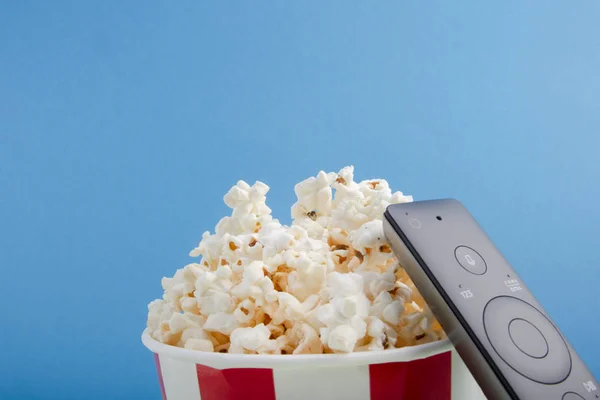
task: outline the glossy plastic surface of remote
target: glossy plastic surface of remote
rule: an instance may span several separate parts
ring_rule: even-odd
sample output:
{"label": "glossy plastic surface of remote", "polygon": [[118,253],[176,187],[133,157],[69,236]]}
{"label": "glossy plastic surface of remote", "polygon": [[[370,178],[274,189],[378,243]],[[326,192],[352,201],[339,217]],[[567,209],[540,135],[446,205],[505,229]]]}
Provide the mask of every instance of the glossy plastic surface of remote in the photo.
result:
{"label": "glossy plastic surface of remote", "polygon": [[598,383],[520,278],[465,207],[458,200],[446,199],[390,205],[385,213],[384,232],[394,252],[419,290],[489,400],[519,399],[524,400],[596,400],[600,398],[600,389]]}

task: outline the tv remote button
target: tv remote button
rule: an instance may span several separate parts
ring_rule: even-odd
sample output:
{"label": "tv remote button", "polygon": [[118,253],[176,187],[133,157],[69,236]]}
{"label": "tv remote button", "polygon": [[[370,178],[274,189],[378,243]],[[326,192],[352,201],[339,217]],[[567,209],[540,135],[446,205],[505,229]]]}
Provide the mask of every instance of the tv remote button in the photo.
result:
{"label": "tv remote button", "polygon": [[458,246],[455,250],[455,257],[459,264],[466,270],[471,273],[478,275],[483,275],[487,270],[487,266],[484,260],[478,252],[471,248],[466,246]]}
{"label": "tv remote button", "polygon": [[570,375],[572,363],[569,350],[562,336],[546,316],[530,304],[518,298],[509,296],[498,296],[489,301],[485,307],[483,318],[485,332],[490,343],[495,351],[502,360],[516,372],[533,381],[545,384],[555,384],[563,381]]}
{"label": "tv remote button", "polygon": [[568,392],[563,395],[562,400],[585,400],[585,398],[573,392]]}
{"label": "tv remote button", "polygon": [[514,318],[509,324],[509,334],[516,347],[524,353],[533,358],[544,358],[548,353],[548,343],[540,330],[528,321],[520,318]]}

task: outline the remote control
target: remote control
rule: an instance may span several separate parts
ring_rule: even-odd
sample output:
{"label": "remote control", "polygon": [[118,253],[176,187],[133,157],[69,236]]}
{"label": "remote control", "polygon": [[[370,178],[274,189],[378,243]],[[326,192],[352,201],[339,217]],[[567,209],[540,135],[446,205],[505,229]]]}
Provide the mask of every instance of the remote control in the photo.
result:
{"label": "remote control", "polygon": [[489,400],[600,400],[600,385],[513,269],[465,207],[458,200],[446,199],[390,205],[385,212],[384,232],[394,252],[422,295],[461,357]]}

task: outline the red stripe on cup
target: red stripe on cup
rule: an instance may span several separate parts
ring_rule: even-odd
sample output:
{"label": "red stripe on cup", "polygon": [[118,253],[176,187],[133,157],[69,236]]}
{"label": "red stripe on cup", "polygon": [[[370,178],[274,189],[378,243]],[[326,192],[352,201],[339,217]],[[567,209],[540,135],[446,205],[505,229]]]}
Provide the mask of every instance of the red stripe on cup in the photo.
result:
{"label": "red stripe on cup", "polygon": [[406,362],[399,362],[369,365],[370,384],[370,400],[377,400],[451,400],[451,352],[446,352],[423,359]]}
{"label": "red stripe on cup", "polygon": [[196,365],[199,386],[202,400],[276,400],[273,377],[273,373],[271,369],[256,369],[250,368],[228,369],[220,370],[201,365]]}
{"label": "red stripe on cup", "polygon": [[154,358],[157,371],[158,375],[159,381],[162,397],[163,400],[167,400],[167,398],[164,383],[161,366],[159,356],[158,354],[154,353]]}

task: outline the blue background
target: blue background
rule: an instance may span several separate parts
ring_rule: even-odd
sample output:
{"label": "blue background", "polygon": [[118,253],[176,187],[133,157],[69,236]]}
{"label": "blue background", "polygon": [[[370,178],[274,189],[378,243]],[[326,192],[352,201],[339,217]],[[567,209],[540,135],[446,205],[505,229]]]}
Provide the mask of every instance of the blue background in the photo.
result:
{"label": "blue background", "polygon": [[358,179],[385,177],[394,188],[422,199],[455,196],[468,205],[596,375],[600,376],[598,269],[600,104],[600,2],[504,2],[496,4],[433,2],[393,4],[385,2],[220,2],[59,2],[2,2],[0,8],[0,292],[3,296],[0,333],[0,399],[158,399],[160,395],[151,354],[139,343],[149,301],[161,295],[160,279],[189,262],[187,253],[227,210],[221,196],[239,179],[264,181],[272,187],[268,200],[276,215],[288,223],[294,183],[321,170],[333,171],[354,163]]}

